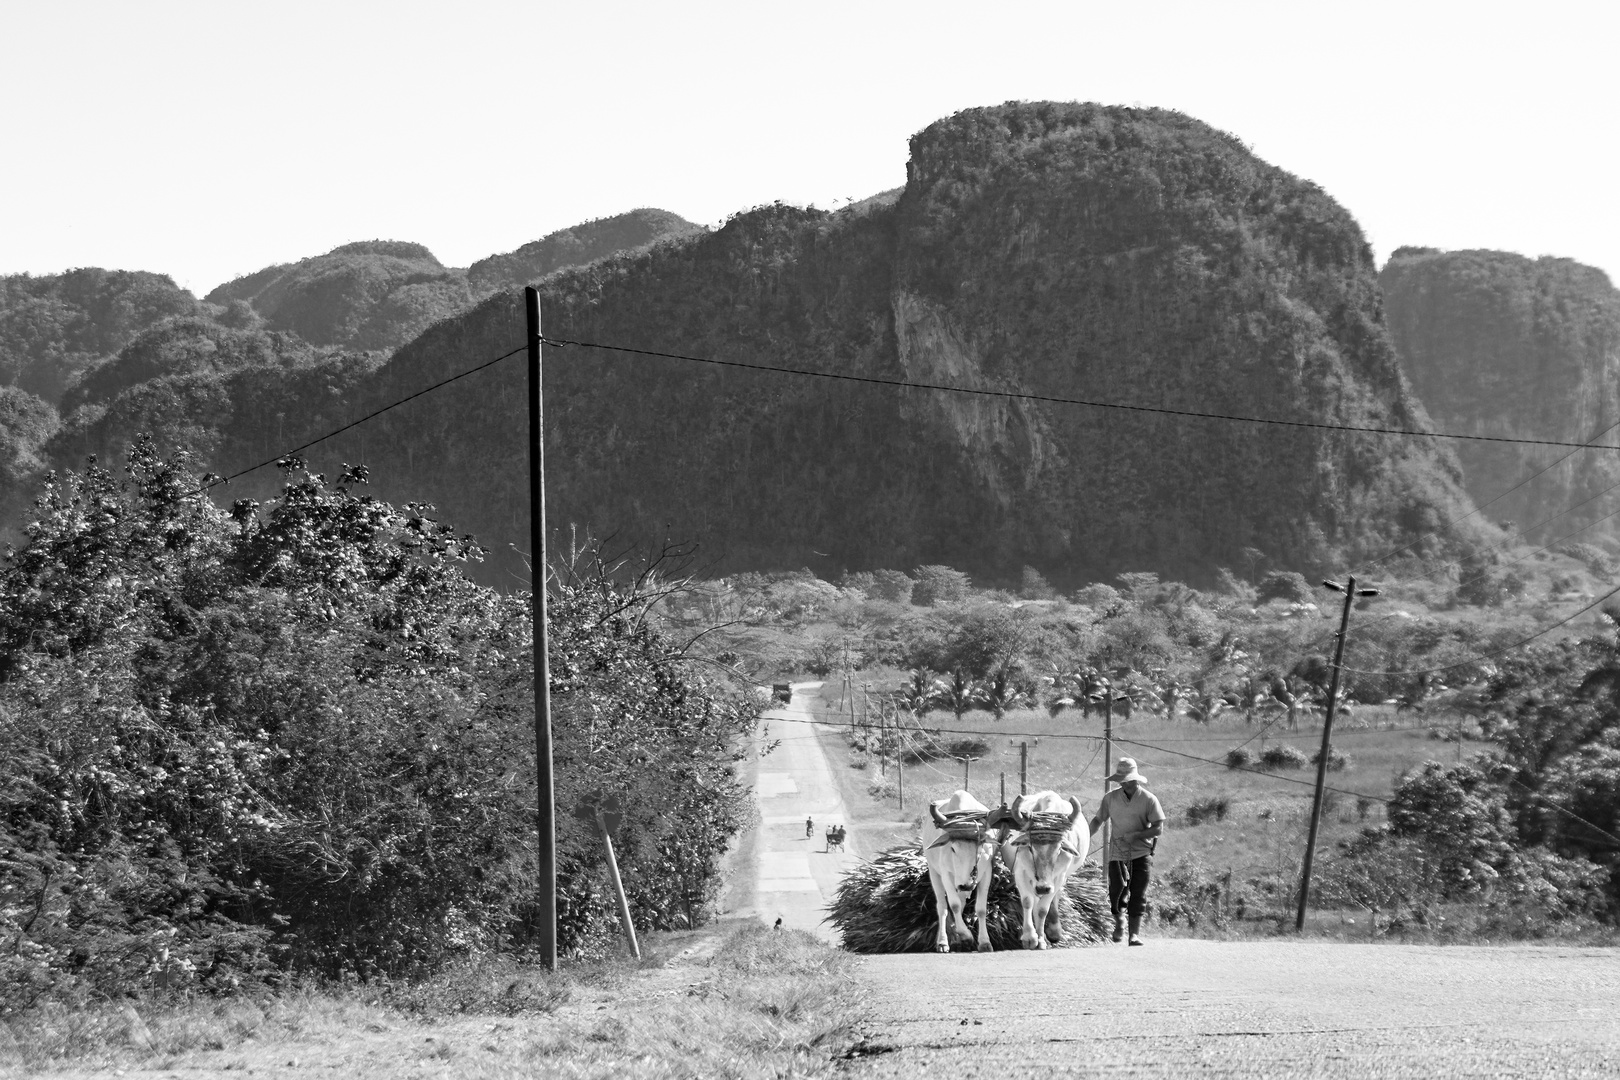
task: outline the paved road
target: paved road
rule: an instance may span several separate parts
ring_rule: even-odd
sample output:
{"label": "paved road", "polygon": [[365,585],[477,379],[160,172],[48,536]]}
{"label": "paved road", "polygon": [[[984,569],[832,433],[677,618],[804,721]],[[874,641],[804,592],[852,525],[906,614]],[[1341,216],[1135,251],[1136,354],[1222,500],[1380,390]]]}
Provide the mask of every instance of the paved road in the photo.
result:
{"label": "paved road", "polygon": [[851,1075],[863,1077],[984,1077],[1061,1076],[1154,1077],[1612,1077],[1620,1075],[1620,957],[1613,950],[1535,947],[1434,947],[1258,941],[1221,943],[1183,939],[1155,939],[1144,948],[1114,946],[1036,953],[876,956],[862,963],[863,978],[873,990],[874,1015]]}
{"label": "paved road", "polygon": [[[827,759],[818,742],[804,695],[820,687],[818,683],[795,683],[795,700],[789,705],[768,711],[755,740],[760,745],[779,739],[779,745],[758,762],[753,784],[764,824],[750,846],[756,870],[751,897],[746,894],[735,915],[756,917],[771,924],[780,916],[784,926],[806,930],[833,942],[837,932],[822,922],[825,902],[830,899],[845,868],[854,865],[866,850],[850,825]],[[825,851],[825,829],[843,823],[848,831],[843,853]],[[806,817],[814,820],[813,836],[805,837]]]}
{"label": "paved road", "polygon": [[[862,959],[861,975],[873,1004],[864,1041],[848,1065],[852,1077],[1049,1077],[1620,1077],[1620,954],[1614,950],[1519,946],[1436,947],[1269,941],[1221,942],[1153,937],[1145,948],[1114,946],[1031,953],[878,956]],[[853,829],[844,855],[823,853],[825,825],[848,822],[826,758],[810,724],[808,710],[798,702],[768,715],[757,739],[781,739],[780,746],[757,763],[756,792],[764,822],[744,856],[756,868],[737,914],[805,929],[831,940],[835,933],[819,920],[840,875],[865,850]],[[815,818],[815,837],[804,837],[805,815]],[[798,684],[799,695],[820,684]]]}

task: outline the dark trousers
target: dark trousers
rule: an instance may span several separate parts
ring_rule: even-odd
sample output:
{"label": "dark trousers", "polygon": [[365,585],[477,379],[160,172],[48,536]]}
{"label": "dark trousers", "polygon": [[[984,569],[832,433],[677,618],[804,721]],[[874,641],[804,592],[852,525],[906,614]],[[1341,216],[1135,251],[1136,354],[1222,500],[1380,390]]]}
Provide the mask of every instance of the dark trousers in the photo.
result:
{"label": "dark trousers", "polygon": [[1151,879],[1152,855],[1134,858],[1128,863],[1121,861],[1109,861],[1108,866],[1108,882],[1110,909],[1114,919],[1119,920],[1122,903],[1133,920],[1139,920],[1144,910],[1146,892]]}

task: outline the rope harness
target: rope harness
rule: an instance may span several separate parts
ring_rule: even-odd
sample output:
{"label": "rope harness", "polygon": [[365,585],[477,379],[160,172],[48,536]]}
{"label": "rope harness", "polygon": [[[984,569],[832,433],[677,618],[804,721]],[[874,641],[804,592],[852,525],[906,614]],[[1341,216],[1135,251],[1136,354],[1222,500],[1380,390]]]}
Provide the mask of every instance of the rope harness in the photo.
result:
{"label": "rope harness", "polygon": [[1070,838],[1073,830],[1068,814],[1053,812],[1039,812],[1029,815],[1025,827],[1013,842],[1014,846],[1028,846],[1034,843],[1049,844],[1058,844],[1061,849],[1078,858],[1079,852]]}
{"label": "rope harness", "polygon": [[[939,836],[930,844],[929,848],[939,847],[955,841],[966,841],[977,845],[984,840],[987,829],[987,811],[965,811],[951,815],[945,819]],[[977,884],[978,868],[976,859],[967,881],[956,886],[960,892],[971,892]]]}

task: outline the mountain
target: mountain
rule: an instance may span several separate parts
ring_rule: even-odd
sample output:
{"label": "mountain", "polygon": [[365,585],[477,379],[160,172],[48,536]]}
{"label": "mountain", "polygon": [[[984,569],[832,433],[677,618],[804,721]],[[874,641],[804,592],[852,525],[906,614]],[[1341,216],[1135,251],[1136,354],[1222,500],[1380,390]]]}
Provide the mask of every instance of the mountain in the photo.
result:
{"label": "mountain", "polygon": [[[708,365],[579,347],[546,349],[548,515],[561,535],[572,525],[629,544],[696,541],[706,570],[810,566],[821,571],[950,563],[985,581],[1014,580],[1026,563],[1061,585],[1144,568],[1198,582],[1257,547],[1280,566],[1322,570],[1408,540],[1468,507],[1454,458],[1431,442],[1143,412],[1147,408],[1256,416],[1297,423],[1425,427],[1430,421],[1407,387],[1385,324],[1372,254],[1353,218],[1317,187],[1255,158],[1238,140],[1176,112],[1040,102],[965,111],[914,135],[905,188],[836,212],[771,205],[737,215],[718,230],[693,233],[545,276],[540,284],[547,336],[842,376],[942,384],[1029,397],[971,396]],[[198,448],[207,467],[226,474],[523,345],[522,296],[508,289],[430,327],[384,362],[260,363],[121,389],[90,427],[70,420],[49,447],[111,452],[144,424]],[[527,459],[523,361],[518,356],[400,406],[307,452],[313,468],[333,474],[346,462],[369,465],[380,498],[426,500],[493,549],[484,578],[510,585],[527,578]],[[216,492],[222,498],[262,495],[276,481],[265,469]],[[1116,404],[1119,409],[1060,403],[1056,398]]]}
{"label": "mountain", "polygon": [[[1389,326],[1411,385],[1441,428],[1470,434],[1620,444],[1620,432],[1609,430],[1620,421],[1620,296],[1603,271],[1566,259],[1477,250],[1448,252],[1410,247],[1396,250],[1380,274]],[[1620,524],[1602,520],[1619,506],[1615,497],[1593,498],[1620,482],[1620,454],[1463,441],[1455,446],[1468,492],[1496,521],[1511,521],[1535,543],[1620,538]],[[1521,482],[1567,455],[1567,460],[1514,491]]]}
{"label": "mountain", "polygon": [[0,275],[0,386],[14,385],[54,405],[66,388],[81,372],[112,355],[142,331],[172,316],[199,314],[202,309],[194,295],[176,285],[170,276],[151,273],[84,268],[53,275]]}
{"label": "mountain", "polygon": [[571,228],[557,231],[506,254],[492,256],[474,263],[468,270],[468,277],[474,288],[489,291],[501,288],[526,285],[565,267],[581,266],[600,259],[641,248],[663,240],[676,239],[702,232],[703,228],[667,211],[651,208],[641,208],[619,215],[590,221]]}
{"label": "mountain", "polygon": [[[1317,187],[1258,160],[1236,140],[1177,113],[1073,104],[1022,104],[964,111],[914,136],[904,191],[836,214],[774,205],[736,216],[719,230],[548,276],[541,284],[547,335],[762,365],[1148,407],[1332,423],[1424,428],[1429,421],[1406,387],[1386,328],[1371,254],[1355,221]],[[993,581],[1029,563],[1059,582],[1146,568],[1199,580],[1254,546],[1281,565],[1323,569],[1410,538],[1466,507],[1454,459],[1431,443],[1016,399],[945,394],[701,365],[576,347],[547,350],[549,520],[632,541],[697,540],[720,568],[808,565],[826,570],[946,562]],[[513,359],[369,422],[366,455],[383,497],[425,497],[497,550],[493,574],[523,573],[509,546],[527,547],[522,363]],[[521,301],[509,291],[430,329],[367,379],[361,413],[522,344]],[[359,458],[356,435],[314,455],[324,470]]]}
{"label": "mountain", "polygon": [[294,333],[311,344],[361,350],[394,348],[416,336],[427,326],[469,305],[475,298],[465,271],[444,267],[427,248],[415,243],[379,240],[345,244],[321,256],[269,267],[220,286],[204,298],[214,304],[245,301],[270,329]]}

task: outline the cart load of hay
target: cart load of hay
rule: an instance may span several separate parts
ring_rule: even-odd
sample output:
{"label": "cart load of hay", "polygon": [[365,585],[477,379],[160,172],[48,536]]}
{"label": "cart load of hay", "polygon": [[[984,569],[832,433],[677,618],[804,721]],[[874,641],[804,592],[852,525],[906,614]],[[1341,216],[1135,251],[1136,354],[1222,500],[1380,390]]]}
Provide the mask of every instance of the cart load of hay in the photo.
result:
{"label": "cart load of hay", "polygon": [[[886,851],[846,873],[825,918],[841,932],[844,948],[857,953],[933,952],[938,928],[937,909],[925,857],[920,847],[901,847]],[[1105,940],[1110,922],[1105,888],[1099,868],[1088,863],[1071,874],[1059,904],[1064,940],[1058,947],[1098,944]],[[995,950],[1020,950],[1021,905],[1011,872],[995,859],[989,896],[989,939]],[[976,926],[973,896],[969,896],[965,920]],[[952,948],[971,950],[971,944]]]}

